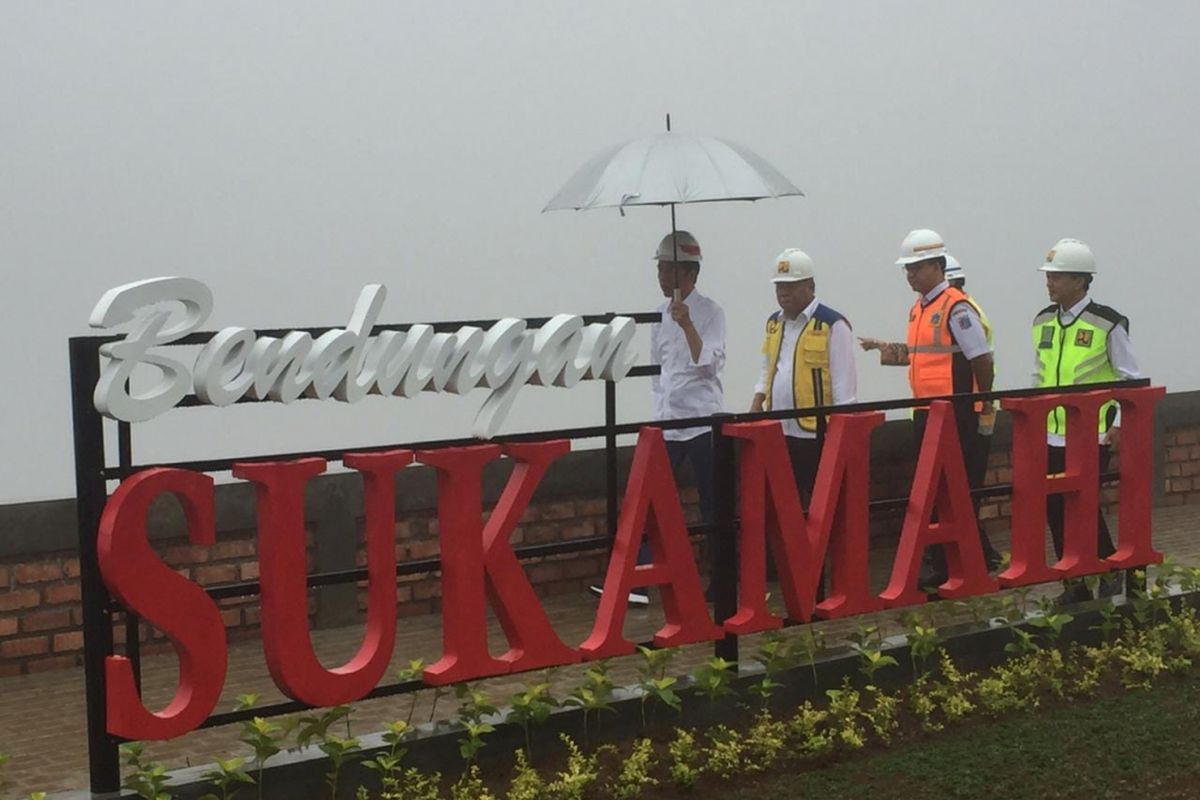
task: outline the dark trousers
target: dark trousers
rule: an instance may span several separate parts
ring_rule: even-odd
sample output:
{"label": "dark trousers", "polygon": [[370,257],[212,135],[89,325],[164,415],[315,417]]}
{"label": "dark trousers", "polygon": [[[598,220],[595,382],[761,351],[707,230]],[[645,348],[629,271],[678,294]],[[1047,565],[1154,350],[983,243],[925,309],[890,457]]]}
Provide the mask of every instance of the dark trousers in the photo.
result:
{"label": "dark trousers", "polygon": [[[666,445],[672,471],[677,485],[683,485],[683,466],[685,462],[690,464],[697,490],[702,522],[709,527],[706,533],[706,546],[709,557],[715,550],[715,532],[711,527],[715,517],[715,502],[713,494],[714,473],[713,462],[712,435],[708,432],[684,441],[666,440]],[[637,564],[651,563],[651,554],[648,543],[644,542],[639,550]]]}
{"label": "dark trousers", "polygon": [[[1051,494],[1046,498],[1047,518],[1056,555],[1061,559],[1063,551],[1065,498],[1062,494]],[[1102,559],[1110,556],[1116,551],[1102,509],[1098,514],[1098,554]],[[1062,473],[1065,469],[1066,459],[1066,448],[1050,445],[1048,449],[1048,474]],[[1111,446],[1101,445],[1099,449],[1099,473],[1107,472],[1111,458]]]}
{"label": "dark trousers", "polygon": [[[978,414],[971,403],[957,403],[953,404],[957,431],[967,475],[969,488],[973,490],[983,485],[991,447],[991,435],[981,435],[978,430]],[[922,586],[940,585],[949,577],[943,547],[936,545],[927,549],[920,582]],[[999,565],[1001,557],[984,532],[982,526],[978,526],[980,541],[988,568],[993,569]],[[928,420],[928,412],[924,409],[916,409],[914,416],[914,430],[918,449],[922,444]],[[977,517],[980,503],[979,498],[973,498],[973,506]]]}

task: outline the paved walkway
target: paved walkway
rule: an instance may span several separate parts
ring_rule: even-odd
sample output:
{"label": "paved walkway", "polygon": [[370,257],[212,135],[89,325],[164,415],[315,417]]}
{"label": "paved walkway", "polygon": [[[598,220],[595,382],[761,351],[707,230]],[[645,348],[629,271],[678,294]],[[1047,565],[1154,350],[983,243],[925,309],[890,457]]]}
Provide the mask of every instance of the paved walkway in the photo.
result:
{"label": "paved walkway", "polygon": [[[0,788],[0,797],[21,797],[32,790],[57,791],[88,786],[83,671],[74,669],[0,679],[0,752],[13,756],[7,771],[10,784]],[[248,754],[248,749],[237,741],[237,725],[195,732],[170,742],[148,744],[147,757],[175,767],[210,763],[217,757]],[[220,710],[232,709],[239,694],[258,693],[263,704],[283,699],[269,678],[258,641],[231,644],[228,678]],[[1155,545],[1181,563],[1200,564],[1200,505],[1155,509]],[[356,703],[352,724],[355,735],[380,730],[384,722],[407,717],[415,696],[415,722],[431,718],[433,691],[427,690],[412,696],[384,698]],[[430,663],[440,655],[440,615],[401,619],[393,670],[419,657]],[[583,641],[590,629],[595,611],[595,599],[587,595],[549,598],[545,604],[558,633],[568,643]],[[160,707],[167,699],[177,677],[176,657],[170,654],[144,658],[144,692],[150,707]],[[360,645],[360,626],[315,632],[313,642],[324,664],[343,664]],[[885,613],[816,624],[833,641],[865,624],[879,624],[887,630],[896,628],[900,612]],[[661,609],[654,605],[646,610],[631,610],[626,625],[626,636],[635,641],[647,640],[661,624]],[[493,700],[501,704],[530,676],[512,676],[485,681],[484,686]],[[711,644],[686,647],[673,665],[681,674],[712,655]],[[893,553],[890,549],[872,553],[872,580],[878,590],[886,583]],[[634,683],[638,658],[615,660],[612,670],[618,684]],[[556,693],[561,696],[578,683],[579,668],[562,668],[555,673]],[[951,603],[938,603],[941,625],[968,612]],[[453,716],[456,701],[451,697],[440,700],[435,717]],[[742,651],[748,659],[753,652],[755,637],[745,637]],[[497,627],[493,624],[496,652],[505,649]],[[1007,535],[993,537],[998,548],[1007,550]],[[1058,591],[1056,585],[1039,587],[1040,594]]]}

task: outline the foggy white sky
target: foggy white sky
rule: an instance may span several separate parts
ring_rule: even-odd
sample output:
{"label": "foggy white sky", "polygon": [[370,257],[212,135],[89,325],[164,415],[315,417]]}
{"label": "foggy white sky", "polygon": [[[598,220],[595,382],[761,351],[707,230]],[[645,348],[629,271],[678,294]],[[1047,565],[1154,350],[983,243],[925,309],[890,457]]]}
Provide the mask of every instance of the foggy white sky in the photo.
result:
{"label": "foggy white sky", "polygon": [[[768,274],[780,249],[799,245],[817,260],[819,297],[848,316],[859,334],[901,337],[912,296],[893,261],[900,239],[912,227],[933,227],[944,235],[997,329],[998,386],[1024,386],[1029,372],[1028,322],[1047,301],[1036,267],[1055,240],[1070,235],[1091,243],[1101,268],[1092,296],[1127,313],[1143,371],[1172,390],[1200,389],[1200,367],[1184,334],[1200,288],[1195,262],[1200,4],[1189,2],[603,2],[586,3],[0,3],[0,267],[3,271],[3,503],[73,495],[66,338],[87,332],[87,314],[105,289],[158,274],[205,280],[217,296],[210,327],[344,324],[364,282],[388,284],[385,322],[652,309],[659,302],[650,257],[669,220],[660,208],[539,215],[543,204],[583,161],[606,145],[659,131],[669,110],[676,129],[730,138],[758,151],[805,191],[807,198],[680,208],[679,219],[706,248],[700,289],[725,305],[729,322],[726,402],[733,411],[747,407],[756,375],[763,317],[774,308]],[[134,430],[140,457],[166,459],[465,435],[483,396],[476,395],[176,412]],[[573,390],[526,388],[506,429],[599,422],[602,405],[597,385]],[[860,398],[904,396],[905,376],[859,354]],[[623,419],[648,415],[647,383],[639,378],[621,386]]]}

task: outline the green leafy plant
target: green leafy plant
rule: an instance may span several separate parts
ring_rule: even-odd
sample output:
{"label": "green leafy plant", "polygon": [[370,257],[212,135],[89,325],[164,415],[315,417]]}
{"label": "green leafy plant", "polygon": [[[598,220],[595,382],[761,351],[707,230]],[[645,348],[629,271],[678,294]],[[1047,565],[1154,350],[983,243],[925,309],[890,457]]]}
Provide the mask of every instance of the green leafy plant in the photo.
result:
{"label": "green leafy plant", "polygon": [[755,659],[763,668],[763,679],[750,687],[750,691],[760,697],[763,707],[768,704],[771,694],[782,685],[774,680],[774,676],[793,665],[796,659],[793,644],[779,631],[769,631],[763,635]]}
{"label": "green leafy plant", "polygon": [[571,705],[581,708],[584,749],[590,750],[589,716],[594,715],[598,716],[602,711],[612,711],[611,702],[613,687],[607,662],[602,660],[590,666],[585,670],[583,682],[573,690],[564,701],[564,705]]}
{"label": "green leafy plant", "polygon": [[776,765],[787,743],[788,733],[786,724],[775,719],[765,707],[759,711],[744,738],[744,756],[748,771],[754,772],[765,771]]}
{"label": "green leafy plant", "polygon": [[318,743],[318,747],[330,761],[330,770],[325,774],[326,784],[330,790],[330,800],[336,800],[342,767],[362,749],[357,739],[351,738],[343,738],[333,734],[327,734]]}
{"label": "green leafy plant", "polygon": [[670,649],[654,649],[639,645],[638,650],[642,657],[642,663],[638,666],[639,684],[641,695],[640,709],[642,730],[646,730],[648,724],[647,717],[647,705],[650,704],[650,719],[653,720],[653,713],[657,705],[665,705],[678,711],[682,702],[674,688],[678,682],[678,678],[665,676],[667,669],[676,652]]}
{"label": "green leafy plant", "polygon": [[941,642],[941,638],[936,627],[929,621],[925,621],[916,615],[912,615],[907,618],[908,630],[905,635],[909,648],[913,679],[928,671],[928,660],[939,649]]}
{"label": "green leafy plant", "polygon": [[1075,618],[1071,615],[1066,613],[1057,613],[1049,612],[1030,620],[1029,624],[1040,630],[1044,643],[1050,647],[1055,647],[1060,639],[1063,628]]}
{"label": "green leafy plant", "polygon": [[566,733],[559,736],[569,752],[565,766],[546,787],[548,796],[554,800],[583,800],[584,794],[598,779],[597,755],[586,755]]}
{"label": "green leafy plant", "polygon": [[810,667],[812,672],[814,689],[819,689],[819,681],[816,660],[828,650],[823,632],[816,631],[810,626],[806,626],[799,638],[799,647]]}
{"label": "green leafy plant", "polygon": [[437,772],[427,775],[414,767],[410,767],[403,772],[396,788],[384,791],[381,795],[381,800],[441,800],[442,796],[440,789],[442,774]]}
{"label": "green leafy plant", "polygon": [[332,736],[329,729],[339,721],[345,721],[347,734],[346,738],[350,738],[350,730],[349,719],[353,710],[349,705],[339,705],[318,713],[301,716],[297,721],[295,741],[298,747],[303,748],[314,742],[319,742]]}
{"label": "green leafy plant", "polygon": [[523,730],[526,752],[532,755],[532,735],[531,728],[535,725],[541,725],[548,719],[558,703],[557,699],[553,696],[551,684],[547,681],[536,683],[526,683],[521,691],[514,694],[510,699],[510,708],[505,721],[518,723]]}
{"label": "green leafy plant", "polygon": [[1014,637],[1013,641],[1006,644],[1004,648],[1005,652],[1015,655],[1024,655],[1037,651],[1039,647],[1032,633],[1021,628],[1011,627],[1011,631]]}
{"label": "green leafy plant", "polygon": [[637,741],[623,761],[617,778],[605,787],[608,794],[615,800],[635,800],[641,796],[646,787],[658,785],[658,780],[650,774],[655,764],[653,743],[648,739],[642,739]]}
{"label": "green leafy plant", "polygon": [[472,763],[450,788],[450,800],[496,800],[495,796],[488,790],[483,782],[478,765]]}
{"label": "green leafy plant", "polygon": [[[426,663],[421,659],[410,660],[407,667],[399,668],[396,673],[397,680],[405,683],[420,680]],[[411,725],[416,706],[419,692],[414,691],[410,693],[410,701],[408,713],[406,717],[405,722]]]}
{"label": "green leafy plant", "polygon": [[266,761],[281,751],[281,728],[261,717],[255,717],[242,723],[240,741],[250,746],[254,752],[254,759],[257,775],[256,781],[258,796],[261,800],[263,788],[263,774]]}
{"label": "green leafy plant", "polygon": [[460,703],[457,713],[458,719],[463,728],[465,736],[458,740],[460,752],[468,767],[474,763],[479,750],[485,745],[485,737],[494,731],[494,726],[483,721],[483,717],[497,713],[497,709],[489,700],[483,691],[464,683],[455,685],[455,691]]}
{"label": "green leafy plant", "polygon": [[680,728],[676,728],[672,739],[668,745],[668,753],[670,757],[669,773],[673,781],[679,786],[686,789],[692,787],[696,782],[701,773],[697,765],[698,757],[694,735],[690,731]]}
{"label": "green leafy plant", "polygon": [[715,703],[721,697],[734,694],[732,684],[735,677],[736,664],[720,657],[714,656],[694,670],[692,674],[695,690],[706,697],[710,704]]}
{"label": "green leafy plant", "polygon": [[217,768],[204,772],[203,777],[209,781],[221,794],[210,793],[202,796],[200,800],[231,800],[242,787],[256,783],[254,779],[242,768],[247,759],[239,758],[224,760],[218,759],[215,763]]}
{"label": "green leafy plant", "polygon": [[833,749],[834,741],[828,730],[829,710],[815,708],[811,701],[806,700],[787,723],[789,744],[793,751],[799,755],[813,757],[826,754]]}
{"label": "green leafy plant", "polygon": [[131,789],[141,800],[169,800],[173,796],[167,789],[167,771],[164,765],[155,762],[143,760],[144,746],[139,742],[130,742],[122,745],[120,749],[123,756],[128,773],[123,784],[124,788]]}
{"label": "green leafy plant", "polygon": [[705,751],[704,772],[725,779],[731,778],[742,771],[744,743],[739,732],[724,725],[718,725],[709,732],[709,744]]}
{"label": "green leafy plant", "polygon": [[526,755],[525,751],[518,749],[515,754],[515,762],[513,774],[505,800],[542,800],[546,795],[546,784],[536,769],[532,767]]}
{"label": "green leafy plant", "polygon": [[825,693],[829,700],[829,720],[834,741],[851,750],[861,749],[866,743],[865,733],[861,725],[860,693],[851,687],[848,676],[840,689],[828,689]]}
{"label": "green leafy plant", "polygon": [[388,747],[386,752],[378,753],[371,759],[362,761],[363,766],[379,775],[381,786],[385,791],[399,788],[400,764],[408,750],[400,745],[412,731],[408,721],[396,721],[386,725],[382,737],[384,742]]}
{"label": "green leafy plant", "polygon": [[893,656],[882,653],[877,641],[864,640],[852,646],[859,656],[860,664],[859,671],[866,678],[868,685],[873,685],[875,676],[879,670],[889,666],[895,666],[899,664]]}

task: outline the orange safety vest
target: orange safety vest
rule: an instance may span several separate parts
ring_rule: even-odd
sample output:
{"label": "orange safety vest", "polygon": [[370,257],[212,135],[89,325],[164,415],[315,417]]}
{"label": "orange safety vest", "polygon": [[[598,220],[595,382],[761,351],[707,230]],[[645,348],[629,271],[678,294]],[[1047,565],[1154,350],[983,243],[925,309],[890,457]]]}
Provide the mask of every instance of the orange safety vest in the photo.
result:
{"label": "orange safety vest", "polygon": [[[922,298],[918,298],[910,312],[906,341],[909,360],[909,379],[913,398],[955,394],[953,363],[955,355],[961,353],[961,349],[955,342],[950,329],[950,312],[959,302],[970,302],[964,292],[950,285],[927,305],[922,305]],[[977,391],[972,378],[972,387],[958,387],[958,392]]]}

